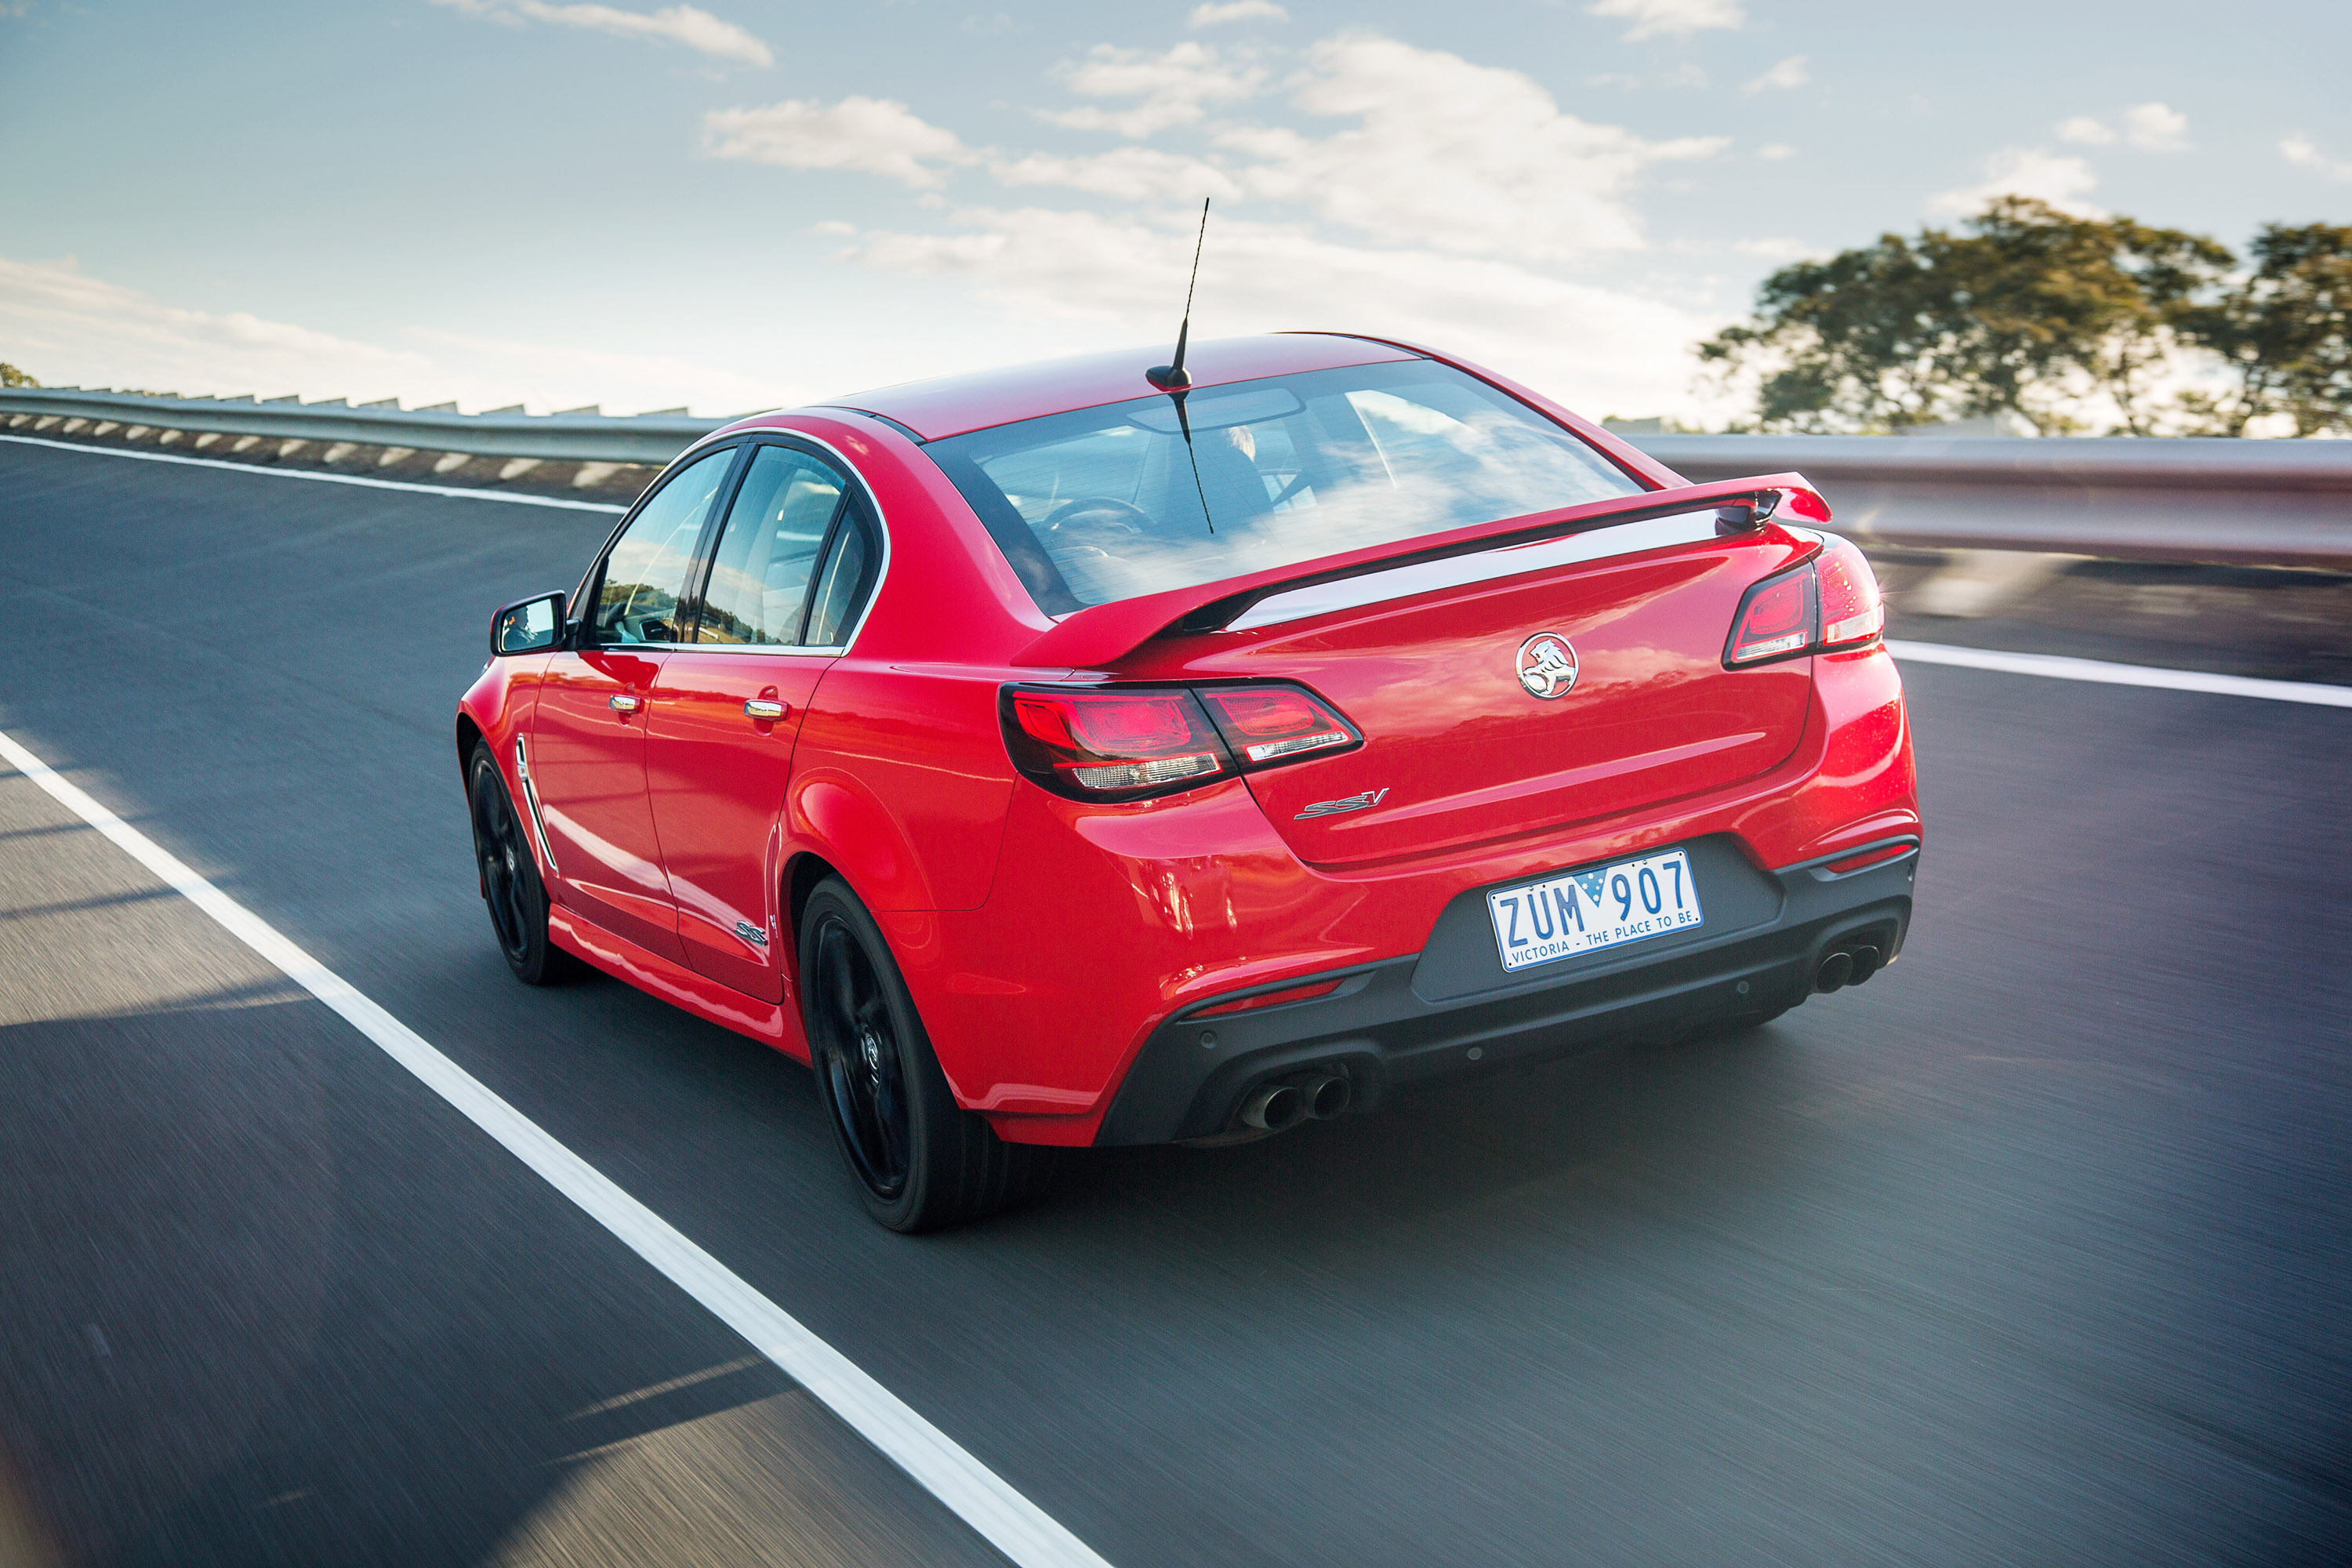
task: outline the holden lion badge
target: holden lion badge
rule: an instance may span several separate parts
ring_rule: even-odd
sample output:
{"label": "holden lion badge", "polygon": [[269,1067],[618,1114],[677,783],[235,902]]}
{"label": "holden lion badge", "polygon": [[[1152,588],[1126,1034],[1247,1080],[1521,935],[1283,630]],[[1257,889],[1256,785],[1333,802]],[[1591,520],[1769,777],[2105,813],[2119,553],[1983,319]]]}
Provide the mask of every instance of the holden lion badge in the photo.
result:
{"label": "holden lion badge", "polygon": [[1548,632],[1530,637],[1519,647],[1517,663],[1519,680],[1529,693],[1540,700],[1553,700],[1566,695],[1575,684],[1579,670],[1577,656],[1570,642],[1559,634]]}

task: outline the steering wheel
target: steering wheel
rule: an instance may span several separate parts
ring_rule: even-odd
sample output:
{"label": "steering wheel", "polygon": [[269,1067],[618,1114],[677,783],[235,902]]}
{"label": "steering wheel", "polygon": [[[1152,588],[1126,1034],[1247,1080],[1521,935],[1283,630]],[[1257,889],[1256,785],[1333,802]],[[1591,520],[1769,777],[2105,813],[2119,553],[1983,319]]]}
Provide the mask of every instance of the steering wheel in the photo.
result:
{"label": "steering wheel", "polygon": [[1155,523],[1150,515],[1131,504],[1107,497],[1076,498],[1056,507],[1046,516],[1042,526],[1047,533],[1060,533],[1066,529],[1075,532],[1108,532],[1139,536]]}

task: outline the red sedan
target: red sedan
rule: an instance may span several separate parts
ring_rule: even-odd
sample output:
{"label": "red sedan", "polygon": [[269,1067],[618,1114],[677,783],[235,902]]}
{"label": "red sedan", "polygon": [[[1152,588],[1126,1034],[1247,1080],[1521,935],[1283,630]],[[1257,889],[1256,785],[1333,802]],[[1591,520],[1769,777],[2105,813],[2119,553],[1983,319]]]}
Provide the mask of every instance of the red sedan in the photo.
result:
{"label": "red sedan", "polygon": [[1745,1027],[1872,974],[1902,947],[1922,836],[1906,717],[1873,574],[1801,475],[1696,485],[1533,392],[1448,355],[1363,337],[1291,333],[1194,344],[1187,374],[1113,353],[907,385],[734,423],[678,457],[623,521],[578,586],[499,611],[489,660],[456,721],[485,896],[506,959],[531,984],[584,963],[812,1064],[848,1168],[879,1222],[917,1231],[1001,1207],[1033,1182],[1040,1146],[1236,1141],[1373,1108],[1400,1088],[1632,1037]]}

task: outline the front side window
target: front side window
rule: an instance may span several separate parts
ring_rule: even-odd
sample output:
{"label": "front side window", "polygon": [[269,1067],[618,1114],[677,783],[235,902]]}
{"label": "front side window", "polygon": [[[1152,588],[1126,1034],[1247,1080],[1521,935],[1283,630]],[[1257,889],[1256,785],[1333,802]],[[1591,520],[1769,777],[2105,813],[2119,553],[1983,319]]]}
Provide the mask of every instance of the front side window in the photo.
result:
{"label": "front side window", "polygon": [[791,646],[800,643],[803,616],[817,560],[843,503],[845,486],[841,475],[820,458],[781,444],[757,447],[718,543],[695,636],[696,642],[745,646]]}
{"label": "front side window", "polygon": [[736,458],[732,447],[711,452],[677,474],[647,501],[612,546],[602,574],[593,612],[593,640],[601,645],[668,644],[679,640],[678,611],[706,517]]}
{"label": "front side window", "polygon": [[1571,433],[1512,398],[1446,365],[1422,360],[1348,367],[1201,389],[1186,399],[1192,437],[1187,444],[1173,400],[1162,395],[983,429],[925,446],[977,513],[1043,610],[1050,614],[1213,581],[1419,535],[1640,492],[1642,486]]}

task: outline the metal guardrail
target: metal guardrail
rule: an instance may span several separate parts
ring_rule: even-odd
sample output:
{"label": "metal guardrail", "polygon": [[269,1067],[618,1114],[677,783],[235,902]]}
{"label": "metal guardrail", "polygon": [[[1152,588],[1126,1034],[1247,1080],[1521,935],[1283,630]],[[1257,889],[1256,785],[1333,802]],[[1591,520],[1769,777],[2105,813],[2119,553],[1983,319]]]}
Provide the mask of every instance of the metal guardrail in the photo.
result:
{"label": "metal guardrail", "polygon": [[[1864,540],[1932,547],[2027,550],[2129,558],[2352,568],[2352,441],[2126,438],[2078,439],[1641,435],[1633,443],[1696,482],[1790,470],[1804,471],[1831,499],[1840,529]],[[152,429],[338,442],[497,457],[658,466],[725,421],[671,414],[614,417],[589,413],[460,415],[453,410],[158,396],[97,390],[0,388],[0,430],[27,431],[16,416],[65,416]]]}
{"label": "metal guardrail", "polygon": [[1948,438],[1906,437],[1643,436],[1628,439],[1695,481],[1797,469],[1821,487],[1835,511],[1835,527],[1858,538],[1934,547],[2025,550],[2126,558],[2352,568],[2352,441],[2203,438]]}
{"label": "metal guardrail", "polygon": [[10,427],[12,415],[61,416],[161,429],[387,446],[482,456],[660,465],[701,436],[727,422],[673,414],[614,417],[581,413],[531,416],[510,412],[462,415],[451,409],[399,410],[390,407],[236,399],[187,398],[75,389],[0,388],[0,431]]}

